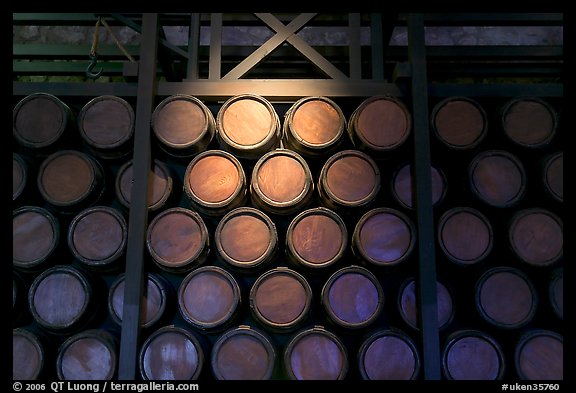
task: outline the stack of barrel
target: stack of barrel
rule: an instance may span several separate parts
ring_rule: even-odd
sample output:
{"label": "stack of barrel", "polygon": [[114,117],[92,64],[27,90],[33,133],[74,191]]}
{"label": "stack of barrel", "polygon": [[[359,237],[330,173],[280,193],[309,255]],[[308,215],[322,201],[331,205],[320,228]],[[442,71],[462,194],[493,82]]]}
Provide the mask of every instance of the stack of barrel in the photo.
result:
{"label": "stack of barrel", "polygon": [[[416,213],[413,198],[411,114],[399,97],[373,96],[342,107],[328,97],[305,97],[290,104],[274,104],[252,93],[231,97],[222,104],[204,102],[193,96],[181,94],[159,99],[151,120],[153,144],[148,190],[145,268],[147,283],[143,288],[138,366],[140,379],[416,379],[421,377],[417,282]],[[439,103],[432,113],[431,127],[439,138],[432,143],[431,196],[437,217],[438,253],[438,318],[444,343],[443,364],[445,378],[502,378],[507,372],[522,378],[553,379],[562,374],[562,338],[557,327],[562,317],[562,152],[553,151],[556,138],[523,129],[514,111],[543,114],[521,105],[539,105],[549,111],[556,132],[556,113],[552,106],[536,98],[506,106],[502,126],[511,142],[542,156],[541,170],[530,186],[526,159],[512,149],[485,148],[490,141],[499,146],[481,105],[467,98],[455,98]],[[39,93],[22,98],[13,109],[13,135],[18,144],[13,154],[13,337],[14,379],[32,379],[44,376],[65,379],[109,379],[117,376],[124,299],[127,223],[132,193],[133,105],[120,97],[104,96],[69,107],[55,96]],[[530,195],[546,198],[542,206],[519,208]],[[513,213],[506,234],[497,226],[505,211]],[[471,298],[458,277],[476,281]],[[552,274],[545,290],[531,277]],[[502,340],[525,333],[513,349]],[[466,187],[461,186],[459,169],[466,160]],[[544,324],[548,309],[556,320]]]}

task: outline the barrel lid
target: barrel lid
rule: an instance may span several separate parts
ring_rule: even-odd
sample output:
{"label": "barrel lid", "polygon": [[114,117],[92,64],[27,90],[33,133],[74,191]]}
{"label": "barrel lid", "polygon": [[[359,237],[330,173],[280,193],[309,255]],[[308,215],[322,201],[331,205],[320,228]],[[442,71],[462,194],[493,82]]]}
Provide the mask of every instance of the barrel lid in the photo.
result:
{"label": "barrel lid", "polygon": [[83,107],[78,117],[78,123],[80,134],[86,143],[96,148],[105,149],[113,149],[127,142],[133,137],[134,131],[134,112],[130,104],[122,98],[109,95],[104,95],[92,99]]}
{"label": "barrel lid", "polygon": [[150,253],[156,262],[162,266],[168,268],[176,268],[188,266],[196,260],[205,250],[208,246],[208,233],[204,222],[199,214],[191,210],[184,208],[177,207],[165,210],[155,217],[150,224],[147,231],[147,247]]}
{"label": "barrel lid", "polygon": [[[407,163],[402,165],[395,173],[393,176],[393,186],[392,188],[393,194],[403,207],[413,209],[415,204],[414,181],[412,174],[411,164]],[[437,205],[443,198],[446,192],[446,181],[443,173],[435,167],[431,166],[432,205]]]}
{"label": "barrel lid", "polygon": [[554,198],[560,202],[564,201],[563,200],[563,152],[559,152],[548,158],[545,165],[544,182],[546,187]]}
{"label": "barrel lid", "polygon": [[402,213],[394,209],[386,208],[375,208],[364,214],[356,224],[353,236],[353,243],[356,249],[364,259],[376,265],[385,266],[390,266],[398,264],[405,260],[411,253],[414,247],[415,241],[415,230],[414,225],[410,219]]}
{"label": "barrel lid", "polygon": [[13,380],[33,380],[38,378],[44,367],[44,350],[43,346],[35,334],[23,328],[13,329],[13,371],[12,376]]}
{"label": "barrel lid", "polygon": [[143,345],[140,354],[139,364],[142,377],[147,380],[192,380],[197,379],[202,369],[204,360],[202,348],[197,338],[189,331],[183,328],[172,326],[165,326],[152,333],[146,340]]}
{"label": "barrel lid", "polygon": [[520,338],[516,346],[515,353],[515,358],[516,370],[519,377],[524,380],[562,380],[564,376],[563,371],[563,361],[564,357],[563,346],[563,337],[559,334],[553,331],[540,329],[536,329],[527,332]]}
{"label": "barrel lid", "polygon": [[163,143],[173,148],[183,149],[193,145],[200,141],[213,125],[214,121],[212,114],[200,100],[195,97],[188,95],[177,94],[166,98],[155,108],[152,118],[152,124],[153,130],[157,138]]}
{"label": "barrel lid", "polygon": [[288,130],[297,141],[308,148],[325,149],[335,143],[342,137],[345,127],[345,118],[341,110],[336,103],[329,99],[324,97],[305,97],[295,102],[287,114],[288,118],[289,126]]}
{"label": "barrel lid", "polygon": [[497,267],[488,270],[481,276],[476,285],[476,305],[481,316],[489,322],[497,326],[504,328],[516,328],[527,324],[533,317],[536,311],[537,301],[537,296],[534,288],[527,276],[518,269],[505,267]]}
{"label": "barrel lid", "polygon": [[346,227],[342,219],[334,211],[321,207],[317,208],[309,209],[298,214],[291,222],[288,228],[286,237],[287,247],[300,263],[306,266],[314,268],[320,268],[329,266],[338,261],[345,251],[348,243],[348,236]]}
{"label": "barrel lid", "polygon": [[514,142],[521,146],[535,148],[543,146],[549,143],[556,133],[557,123],[557,114],[550,104],[539,98],[535,97],[523,97],[510,100],[504,106],[502,110],[502,126],[506,135]]}
{"label": "barrel lid", "polygon": [[216,378],[220,380],[261,380],[270,379],[275,365],[276,353],[268,337],[262,333],[250,327],[238,327],[230,330],[223,334],[216,342],[212,350],[212,370]]}
{"label": "barrel lid", "polygon": [[55,96],[45,93],[36,93],[28,96],[21,100],[15,107],[13,111],[13,134],[17,141],[25,147],[34,148],[39,148],[48,147],[59,139],[62,135],[67,125],[69,109]]}
{"label": "barrel lid", "polygon": [[46,260],[53,252],[59,242],[59,224],[57,220],[50,212],[43,208],[32,206],[26,206],[18,209],[13,212],[13,265],[22,268],[29,268],[37,266]]}
{"label": "barrel lid", "polygon": [[117,259],[125,250],[127,238],[127,226],[126,221],[119,211],[113,208],[105,206],[96,206],[85,210],[80,213],[74,218],[69,227],[68,234],[68,244],[72,252],[76,258],[90,266],[98,266],[105,265]]}
{"label": "barrel lid", "polygon": [[71,150],[63,150],[52,154],[43,161],[40,167],[38,177],[38,188],[43,198],[48,202],[57,206],[68,206],[80,202],[88,197],[96,186],[96,171],[99,169],[91,158],[87,155],[79,151]]}
{"label": "barrel lid", "polygon": [[420,367],[420,360],[418,352],[413,342],[407,335],[400,331],[393,329],[383,329],[377,331],[364,341],[360,349],[358,358],[359,362],[359,369],[363,379],[374,380],[412,380],[418,378]]}
{"label": "barrel lid", "polygon": [[[417,315],[418,305],[416,293],[416,282],[414,278],[408,278],[401,286],[399,291],[398,302],[399,309],[402,317],[406,323],[415,329],[419,329]],[[439,281],[437,281],[437,312],[439,329],[447,326],[452,320],[454,313],[452,297],[446,286]]]}
{"label": "barrel lid", "polygon": [[207,266],[196,269],[187,275],[180,285],[178,296],[179,311],[185,320],[194,326],[203,329],[216,328],[230,321],[240,305],[241,298],[239,285],[233,276],[225,270],[216,266]]}
{"label": "barrel lid", "polygon": [[339,325],[349,328],[360,328],[365,327],[374,322],[378,317],[382,310],[384,302],[384,294],[381,286],[376,277],[367,269],[357,266],[350,266],[339,270],[330,276],[323,287],[321,294],[322,304],[328,314],[333,321]]}
{"label": "barrel lid", "polygon": [[247,268],[254,267],[266,262],[277,247],[277,239],[276,226],[267,215],[257,209],[249,207],[241,207],[233,210],[226,214],[220,221],[215,232],[215,241],[218,252],[225,261],[233,266]]}
{"label": "barrel lid", "polygon": [[60,379],[69,380],[108,380],[112,379],[116,371],[117,363],[116,349],[111,335],[104,331],[96,330],[88,330],[75,335],[67,339],[60,347],[57,362],[57,372]]}
{"label": "barrel lid", "polygon": [[437,103],[432,113],[432,125],[437,137],[444,143],[450,147],[456,149],[470,149],[475,147],[483,140],[487,133],[487,116],[484,110],[478,102],[466,97],[450,97]]}
{"label": "barrel lid", "polygon": [[[149,210],[153,211],[161,208],[172,193],[173,181],[168,167],[161,161],[155,159],[153,163],[153,169],[149,175],[148,180],[148,206]],[[133,159],[123,165],[119,170],[116,180],[116,194],[121,203],[129,209],[131,201],[132,186],[134,181],[133,170]]]}
{"label": "barrel lid", "polygon": [[479,211],[475,209],[466,207],[455,207],[445,212],[440,218],[438,226],[438,239],[442,250],[449,259],[456,263],[464,265],[468,265],[476,263],[482,260],[491,252],[493,244],[493,232],[491,224],[485,216]]}
{"label": "barrel lid", "polygon": [[554,271],[551,278],[549,286],[549,299],[551,303],[553,309],[557,316],[561,319],[563,319],[563,268],[559,268]]}
{"label": "barrel lid", "polygon": [[27,179],[27,167],[23,159],[17,154],[13,152],[13,201],[17,199],[22,193],[26,185]]}

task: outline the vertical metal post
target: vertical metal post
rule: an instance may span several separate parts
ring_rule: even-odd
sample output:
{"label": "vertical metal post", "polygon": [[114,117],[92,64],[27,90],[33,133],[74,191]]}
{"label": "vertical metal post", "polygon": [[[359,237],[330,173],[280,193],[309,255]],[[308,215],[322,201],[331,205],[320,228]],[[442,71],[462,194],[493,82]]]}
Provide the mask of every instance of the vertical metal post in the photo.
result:
{"label": "vertical metal post", "polygon": [[417,216],[419,263],[418,296],[418,305],[422,342],[424,378],[430,380],[440,380],[440,364],[439,331],[437,313],[437,300],[434,223],[433,219],[431,183],[431,161],[430,142],[428,122],[428,94],[425,43],[424,18],[422,14],[410,14],[408,21],[408,35],[409,57],[412,68],[412,80],[411,89],[414,135],[414,153],[415,201]]}
{"label": "vertical metal post", "polygon": [[372,79],[380,81],[384,81],[384,47],[383,38],[382,15],[380,14],[373,13],[370,15],[371,21],[370,37],[371,45],[371,57]]}
{"label": "vertical metal post", "polygon": [[137,360],[139,347],[140,325],[140,308],[142,295],[144,276],[143,266],[148,213],[148,181],[151,165],[150,136],[150,119],[153,108],[156,85],[156,68],[158,41],[158,13],[144,13],[143,18],[143,24],[137,95],[134,148],[133,163],[133,183],[129,216],[124,298],[118,376],[120,380],[136,380]]}
{"label": "vertical metal post", "polygon": [[355,80],[361,80],[361,41],[360,37],[361,21],[360,14],[356,13],[349,13],[349,55],[350,75],[350,79]]}
{"label": "vertical metal post", "polygon": [[210,23],[210,47],[209,70],[209,80],[219,80],[221,77],[221,61],[222,39],[222,13],[212,13]]}
{"label": "vertical metal post", "polygon": [[200,40],[200,13],[192,13],[190,23],[189,29],[188,52],[187,77],[188,80],[197,80],[199,76],[199,66],[198,59]]}

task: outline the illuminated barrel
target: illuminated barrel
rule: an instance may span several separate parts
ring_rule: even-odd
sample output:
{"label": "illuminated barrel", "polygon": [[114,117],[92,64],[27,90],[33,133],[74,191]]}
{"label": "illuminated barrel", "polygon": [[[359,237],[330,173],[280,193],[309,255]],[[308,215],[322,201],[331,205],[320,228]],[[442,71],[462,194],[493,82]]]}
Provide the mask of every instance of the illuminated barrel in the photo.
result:
{"label": "illuminated barrel", "polygon": [[24,328],[13,329],[13,337],[12,341],[13,345],[13,369],[12,376],[13,380],[35,380],[41,377],[46,367],[45,363],[46,357],[45,345],[41,339],[36,333]]}
{"label": "illuminated barrel", "polygon": [[45,266],[49,259],[56,249],[60,240],[60,227],[58,219],[46,209],[35,206],[25,206],[18,209],[13,212],[13,266],[17,268],[28,270],[36,270]]}

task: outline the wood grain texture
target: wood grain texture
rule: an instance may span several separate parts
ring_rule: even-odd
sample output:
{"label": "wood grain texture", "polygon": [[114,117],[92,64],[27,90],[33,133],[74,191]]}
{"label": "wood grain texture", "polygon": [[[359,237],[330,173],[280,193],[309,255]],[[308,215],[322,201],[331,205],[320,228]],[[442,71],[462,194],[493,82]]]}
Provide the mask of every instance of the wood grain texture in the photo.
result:
{"label": "wood grain texture", "polygon": [[309,307],[311,294],[304,284],[291,274],[284,272],[275,272],[268,275],[263,279],[256,282],[251,292],[251,296],[254,307],[265,321],[269,324],[274,325],[289,325],[294,324],[306,316],[302,313]]}
{"label": "wood grain texture", "polygon": [[196,378],[200,370],[201,364],[199,351],[194,342],[184,334],[179,331],[166,330],[153,336],[151,340],[147,342],[143,348],[143,352],[141,356],[141,370],[145,378],[151,380],[188,380]]}
{"label": "wood grain texture", "polygon": [[13,366],[12,378],[15,380],[34,380],[40,375],[44,367],[44,352],[42,344],[41,344],[33,333],[20,329],[14,329],[12,338],[13,354],[12,362]]}
{"label": "wood grain texture", "polygon": [[166,103],[156,111],[153,121],[153,128],[156,135],[164,142],[171,146],[186,146],[198,141],[208,129],[209,123],[203,110],[198,104],[189,100],[182,98],[176,98]]}
{"label": "wood grain texture", "polygon": [[291,156],[285,155],[278,155],[270,157],[262,163],[256,175],[259,188],[264,195],[273,201],[282,203],[293,201],[304,192],[308,180],[307,174],[299,161]]}
{"label": "wood grain texture", "polygon": [[464,336],[459,338],[451,344],[444,355],[446,368],[445,371],[449,376],[450,379],[459,380],[494,380],[498,378],[501,368],[505,366],[501,364],[500,357],[497,350],[490,342],[479,336]]}
{"label": "wood grain texture", "polygon": [[88,337],[79,337],[74,342],[67,345],[63,352],[59,354],[59,371],[65,380],[110,380],[114,374],[117,362],[115,352],[99,338],[87,336]]}
{"label": "wood grain texture", "polygon": [[357,226],[359,226],[359,233],[357,246],[372,262],[380,264],[392,264],[397,263],[405,257],[411,249],[413,245],[413,237],[411,228],[404,219],[394,213],[383,211],[377,211],[367,216],[365,220],[360,220]]}
{"label": "wood grain texture", "polygon": [[[172,192],[172,181],[170,173],[165,165],[156,160],[155,161],[148,177],[148,195],[147,197],[149,210],[158,210],[163,204],[162,202],[166,200]],[[119,193],[119,198],[126,206],[130,207],[131,199],[132,187],[134,180],[132,162],[128,162],[118,173],[119,178],[117,181],[117,196]]]}
{"label": "wood grain texture", "polygon": [[86,198],[90,193],[95,185],[95,169],[91,162],[79,152],[62,152],[51,156],[44,162],[40,171],[39,186],[43,192],[43,196],[50,202],[59,205],[72,204]]}
{"label": "wood grain texture", "polygon": [[487,130],[486,119],[484,114],[477,105],[468,100],[456,99],[441,102],[439,107],[435,113],[433,120],[433,125],[437,135],[443,142],[449,146],[462,149],[474,147],[482,140]]}
{"label": "wood grain texture", "polygon": [[353,271],[349,271],[341,274],[333,280],[329,279],[327,288],[322,291],[324,305],[327,309],[331,317],[335,318],[335,322],[349,326],[362,326],[367,324],[377,316],[380,310],[380,304],[384,301],[381,297],[381,290],[368,276]]}
{"label": "wood grain texture", "polygon": [[296,380],[334,380],[341,379],[346,373],[346,356],[336,342],[328,335],[316,333],[310,333],[299,338],[297,342],[291,343],[293,346],[288,359],[290,368]]}
{"label": "wood grain texture", "polygon": [[20,102],[15,110],[13,131],[18,140],[25,145],[31,147],[45,147],[55,142],[62,134],[66,125],[66,120],[67,116],[63,108],[57,101],[57,99],[41,94],[36,94],[27,97]]}
{"label": "wood grain texture", "polygon": [[129,140],[132,136],[134,132],[134,112],[127,102],[120,98],[111,96],[103,96],[94,99],[87,103],[80,113],[79,125],[81,131],[81,135],[88,144],[100,148],[110,149],[116,147]]}
{"label": "wood grain texture", "polygon": [[246,214],[232,217],[224,223],[219,234],[219,238],[223,251],[231,258],[241,263],[250,263],[257,260],[262,257],[269,248],[272,240],[271,228],[261,219],[251,215]]}
{"label": "wood grain texture", "polygon": [[361,359],[361,364],[368,379],[373,380],[411,380],[417,372],[417,362],[412,347],[403,339],[397,336],[391,335],[382,335],[370,343]]}
{"label": "wood grain texture", "polygon": [[354,155],[343,155],[331,163],[325,173],[325,183],[327,188],[336,201],[342,201],[346,204],[354,204],[359,203],[370,197],[380,187],[380,178],[379,174],[371,163],[362,157]]}
{"label": "wood grain texture", "polygon": [[450,259],[462,264],[472,264],[478,262],[488,255],[492,248],[493,239],[491,225],[481,213],[471,208],[453,208],[447,212],[441,217],[439,227],[439,236],[441,248],[447,255]]}
{"label": "wood grain texture", "polygon": [[526,146],[540,146],[546,144],[553,136],[555,132],[555,116],[546,105],[537,100],[525,99],[527,100],[517,100],[511,103],[507,106],[503,115],[503,127],[506,134],[510,138],[517,143]]}
{"label": "wood grain texture", "polygon": [[221,344],[215,354],[215,359],[212,363],[218,379],[227,380],[260,380],[269,378],[271,363],[273,364],[274,360],[265,344],[256,335],[240,334],[235,334],[225,339]]}
{"label": "wood grain texture", "polygon": [[186,180],[191,191],[201,200],[210,203],[220,203],[232,197],[238,189],[241,183],[241,178],[235,163],[223,156],[217,155],[207,155],[195,163],[189,172]]}
{"label": "wood grain texture", "polygon": [[359,138],[370,147],[376,149],[388,149],[393,148],[401,144],[408,136],[410,129],[410,122],[408,115],[402,107],[394,101],[387,99],[369,99],[360,107],[354,131]]}
{"label": "wood grain texture", "polygon": [[517,372],[521,375],[522,379],[533,380],[562,380],[564,376],[563,369],[563,361],[564,357],[563,348],[563,341],[555,335],[550,335],[543,332],[540,334],[534,334],[530,337],[520,342],[517,349]]}
{"label": "wood grain texture", "polygon": [[308,263],[318,265],[324,264],[336,258],[341,251],[343,245],[346,241],[345,236],[338,222],[326,215],[320,214],[312,214],[306,216],[299,220],[293,228],[291,236],[288,240],[292,245],[298,256]]}
{"label": "wood grain texture", "polygon": [[515,216],[510,226],[509,233],[510,242],[515,253],[526,263],[537,266],[544,266],[552,264],[562,256],[563,252],[563,228],[561,220],[552,213],[546,210],[540,209],[529,209],[520,212]]}
{"label": "wood grain texture", "polygon": [[[154,280],[148,277],[147,281],[142,293],[141,304],[142,304],[140,316],[141,325],[144,327],[149,327],[160,319],[166,307],[166,297],[165,290],[159,286]],[[122,322],[124,306],[124,302],[125,282],[123,277],[111,289],[109,300],[109,307],[113,317],[119,324]]]}
{"label": "wood grain texture", "polygon": [[34,209],[25,209],[20,211],[17,215],[13,217],[13,261],[20,266],[31,266],[39,263],[49,256],[56,246],[58,241],[55,224],[42,210]]}
{"label": "wood grain texture", "polygon": [[343,120],[337,110],[327,102],[319,99],[306,101],[296,108],[292,114],[290,129],[293,133],[296,139],[308,144],[318,146],[326,145],[331,143],[341,135],[343,126]]}
{"label": "wood grain texture", "polygon": [[250,146],[255,145],[265,140],[273,131],[275,126],[275,122],[269,108],[263,103],[252,97],[244,97],[235,100],[227,105],[222,106],[223,115],[221,116],[222,122],[219,132],[225,134],[232,142],[242,146]]}
{"label": "wood grain texture", "polygon": [[89,262],[97,263],[109,259],[119,252],[125,247],[127,232],[126,223],[119,220],[118,215],[106,209],[100,209],[92,210],[87,214],[83,215],[80,220],[76,221],[72,228],[72,245],[77,253],[84,259]]}

